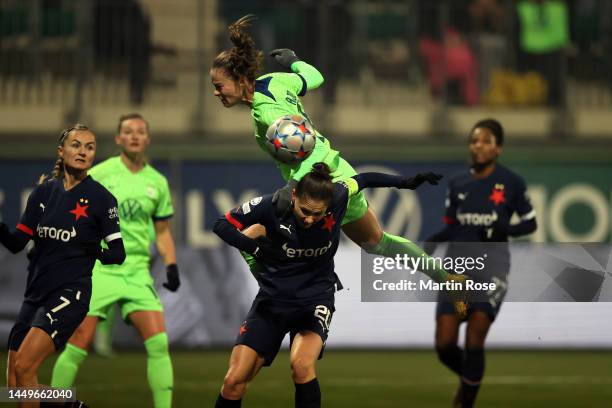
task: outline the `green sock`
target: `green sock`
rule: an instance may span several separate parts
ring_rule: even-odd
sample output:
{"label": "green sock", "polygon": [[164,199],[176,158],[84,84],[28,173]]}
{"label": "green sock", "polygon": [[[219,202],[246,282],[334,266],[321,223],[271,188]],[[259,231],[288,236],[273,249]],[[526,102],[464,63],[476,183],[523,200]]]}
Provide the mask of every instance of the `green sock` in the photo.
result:
{"label": "green sock", "polygon": [[93,347],[95,352],[100,355],[106,357],[110,357],[113,355],[112,340],[112,333],[115,314],[115,308],[113,304],[108,310],[106,319],[100,319],[97,324]]}
{"label": "green sock", "polygon": [[147,364],[147,376],[149,384],[153,394],[154,408],[166,408],[172,406],[173,372],[172,362],[169,355],[168,338],[167,333],[163,332],[149,337],[144,343],[148,355]]}
{"label": "green sock", "polygon": [[87,351],[68,343],[65,348],[56,361],[52,371],[51,386],[54,387],[66,388],[71,387],[74,383],[79,367],[88,355]]}
{"label": "green sock", "polygon": [[240,253],[249,267],[249,269],[255,278],[258,279],[262,268],[259,264],[257,260],[251,255],[243,251],[240,251]]}
{"label": "green sock", "polygon": [[402,237],[396,236],[384,232],[379,244],[366,252],[389,257],[394,257],[399,254],[400,255],[406,254],[411,258],[421,258],[420,264],[426,266],[418,270],[438,282],[444,282],[449,274],[447,271],[442,268],[440,262],[435,262],[435,259],[426,254],[423,249],[412,242]]}

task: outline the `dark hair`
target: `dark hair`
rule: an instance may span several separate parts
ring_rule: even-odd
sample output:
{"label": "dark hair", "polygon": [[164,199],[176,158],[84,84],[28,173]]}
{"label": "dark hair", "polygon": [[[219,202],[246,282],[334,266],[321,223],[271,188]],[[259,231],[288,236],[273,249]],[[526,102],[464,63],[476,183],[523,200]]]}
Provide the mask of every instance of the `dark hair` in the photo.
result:
{"label": "dark hair", "polygon": [[331,171],[328,165],[322,162],[319,162],[314,164],[311,171],[307,174],[297,183],[296,190],[296,196],[301,197],[307,197],[318,201],[322,201],[329,204],[332,200],[333,196],[334,186],[331,175]]}
{"label": "dark hair", "polygon": [[[60,135],[58,142],[58,147],[63,146],[66,140],[71,133],[75,131],[88,131],[94,134],[88,127],[80,123],[76,123],[76,124],[70,127],[63,129]],[[63,159],[61,157],[57,157],[54,167],[50,176],[42,174],[39,179],[38,184],[41,184],[48,179],[51,178],[59,179],[64,171]]]}
{"label": "dark hair", "polygon": [[498,146],[502,146],[504,141],[504,131],[502,126],[500,122],[496,120],[491,118],[487,118],[479,121],[474,125],[470,133],[470,134],[477,128],[485,128],[489,129],[496,139],[496,143]]}
{"label": "dark hair", "polygon": [[254,82],[263,60],[263,54],[261,50],[257,50],[253,39],[246,31],[250,24],[256,17],[251,14],[242,17],[228,27],[231,41],[234,46],[231,49],[223,51],[214,59],[212,67],[224,69],[227,73],[234,81],[238,81],[244,77],[250,82]]}
{"label": "dark hair", "polygon": [[145,122],[147,132],[149,132],[149,124],[148,122],[141,114],[137,113],[127,113],[129,114],[124,114],[119,117],[119,121],[117,127],[117,134],[121,133],[121,128],[124,121],[132,119],[139,119]]}

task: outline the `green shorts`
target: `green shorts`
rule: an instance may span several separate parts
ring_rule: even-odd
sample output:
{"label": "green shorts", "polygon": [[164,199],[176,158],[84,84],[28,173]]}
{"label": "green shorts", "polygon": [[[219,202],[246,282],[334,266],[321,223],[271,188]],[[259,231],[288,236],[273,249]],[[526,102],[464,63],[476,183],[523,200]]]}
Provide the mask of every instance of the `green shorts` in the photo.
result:
{"label": "green shorts", "polygon": [[88,315],[106,319],[109,309],[113,304],[118,303],[121,310],[122,318],[126,321],[129,314],[136,311],[163,311],[163,306],[155,289],[148,269],[140,271],[137,275],[126,276],[94,271],[92,278],[92,293]]}
{"label": "green shorts", "polygon": [[[329,154],[326,158],[325,163],[329,166],[332,171],[331,175],[334,182],[349,178],[357,174],[353,167],[348,162],[338,155]],[[368,209],[368,204],[362,191],[349,198],[349,200],[346,213],[342,221],[342,225],[358,220],[364,216]]]}

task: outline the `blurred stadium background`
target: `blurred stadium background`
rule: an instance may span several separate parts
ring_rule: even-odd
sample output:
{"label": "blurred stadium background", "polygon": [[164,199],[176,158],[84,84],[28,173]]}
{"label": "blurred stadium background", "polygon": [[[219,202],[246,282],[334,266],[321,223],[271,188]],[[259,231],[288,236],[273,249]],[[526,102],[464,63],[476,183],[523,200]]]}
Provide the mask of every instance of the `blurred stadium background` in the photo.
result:
{"label": "blurred stadium background", "polygon": [[[254,144],[248,109],[225,110],[213,96],[208,71],[214,55],[229,45],[226,26],[248,12],[260,17],[251,30],[260,49],[288,47],[323,73],[326,83],[303,99],[317,129],[332,140],[332,145],[360,169],[376,168],[408,174],[427,169],[450,175],[467,166],[466,134],[477,120],[490,115],[502,121],[507,133],[502,161],[524,177],[538,215],[539,230],[529,239],[538,242],[611,242],[612,215],[612,2],[600,0],[542,1],[486,0],[345,0],[0,0],[0,216],[14,225],[38,176],[52,168],[58,131],[77,120],[87,124],[98,133],[98,160],[116,153],[111,139],[120,114],[137,110],[149,120],[152,129],[151,162],[169,178],[176,211],[172,227],[179,246],[183,286],[176,295],[160,289],[174,353],[177,406],[210,406],[221,384],[231,342],[257,288],[236,252],[222,245],[210,230],[216,217],[240,201],[277,189],[283,183],[273,163]],[[456,380],[437,361],[432,349],[434,304],[360,303],[358,248],[345,241],[338,254],[338,271],[347,289],[339,294],[326,357],[319,366],[325,406],[449,406]],[[609,406],[612,377],[612,333],[609,303],[506,303],[488,341],[495,350],[489,358],[480,406]],[[120,351],[115,359],[90,358],[83,367],[77,386],[91,406],[150,406],[141,345],[131,329],[116,324],[115,345]],[[368,196],[388,231],[419,240],[440,228],[445,186],[415,192],[381,192]],[[20,305],[25,279],[25,258],[0,249],[0,340],[5,341]],[[293,392],[285,354],[263,372],[245,401],[253,406],[290,407]],[[609,284],[612,260],[602,263]],[[267,58],[265,72],[279,69]],[[157,263],[152,271],[157,277],[163,270]],[[538,24],[524,24],[534,15]]]}

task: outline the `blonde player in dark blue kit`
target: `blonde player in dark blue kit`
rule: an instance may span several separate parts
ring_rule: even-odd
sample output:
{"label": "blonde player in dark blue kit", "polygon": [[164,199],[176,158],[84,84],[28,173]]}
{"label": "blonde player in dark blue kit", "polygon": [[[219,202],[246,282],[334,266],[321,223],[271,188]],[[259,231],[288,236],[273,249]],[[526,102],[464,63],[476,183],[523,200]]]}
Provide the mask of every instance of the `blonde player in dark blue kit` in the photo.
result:
{"label": "blonde player in dark blue kit", "polygon": [[333,184],[329,167],[324,163],[315,163],[311,172],[302,177],[293,191],[293,202],[289,212],[279,216],[277,206],[271,195],[252,199],[231,211],[216,222],[214,230],[225,242],[255,257],[262,266],[257,276],[260,289],[246,318],[240,329],[230,360],[230,365],[215,407],[239,407],[248,384],[263,366],[269,366],[274,359],[286,334],[291,334],[291,367],[295,388],[295,406],[299,408],[321,407],[321,395],[314,364],[321,357],[334,310],[334,292],[342,288],[334,267],[334,256],[338,247],[342,221],[346,214],[349,198],[367,187],[390,187],[414,189],[426,181],[435,185],[441,177],[432,173],[418,174],[413,178],[377,173],[358,174]]}
{"label": "blonde player in dark blue kit", "polygon": [[[62,348],[86,315],[91,294],[91,277],[94,264],[97,259],[106,264],[121,264],[126,257],[120,231],[116,200],[111,193],[86,174],[94,161],[96,149],[95,135],[85,126],[77,125],[62,132],[59,140],[58,157],[52,178],[42,181],[29,196],[26,208],[15,231],[11,231],[4,223],[0,223],[0,242],[13,253],[21,251],[31,239],[35,242],[35,248],[31,254],[24,300],[17,321],[11,331],[8,342],[9,354],[8,358],[7,383],[9,387],[38,387],[38,369],[45,359],[55,351]],[[108,249],[102,249],[100,243],[103,239],[108,245]],[[39,406],[37,401],[22,406]]]}

